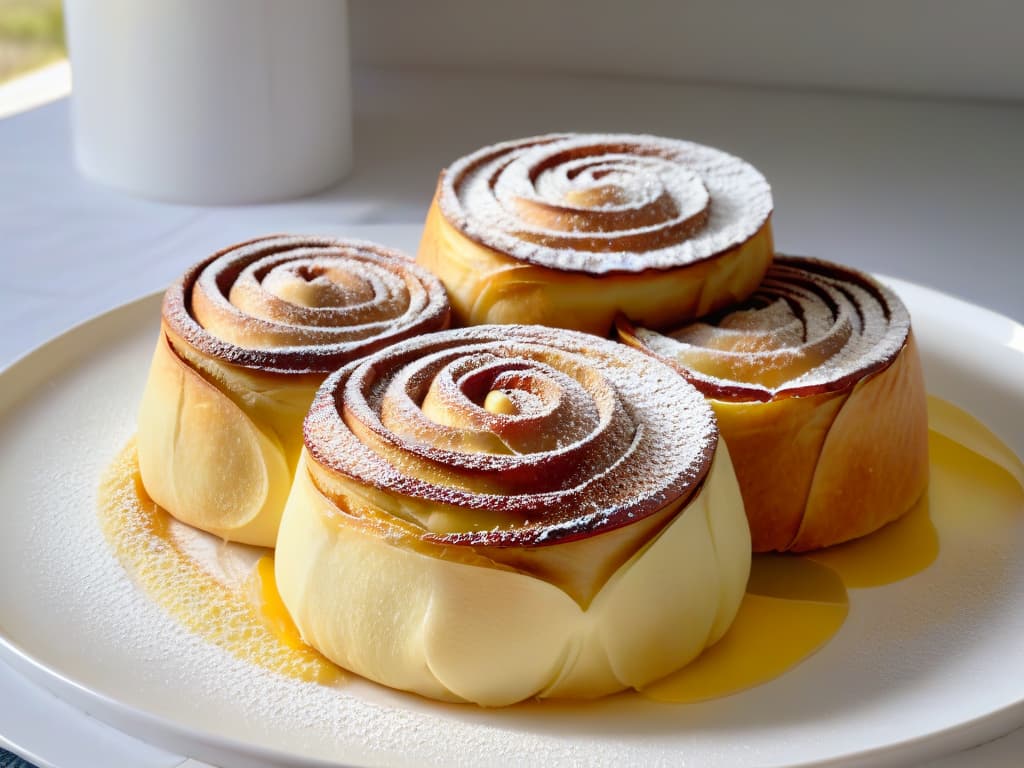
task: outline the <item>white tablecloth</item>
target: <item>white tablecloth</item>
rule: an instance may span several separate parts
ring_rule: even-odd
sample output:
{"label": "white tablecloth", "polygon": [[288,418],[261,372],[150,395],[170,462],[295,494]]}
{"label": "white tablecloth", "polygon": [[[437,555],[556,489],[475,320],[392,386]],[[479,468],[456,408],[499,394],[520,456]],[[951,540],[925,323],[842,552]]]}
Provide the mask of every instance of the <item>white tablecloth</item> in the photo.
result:
{"label": "white tablecloth", "polygon": [[[326,194],[278,205],[204,208],[153,203],[92,184],[76,174],[71,157],[66,100],[0,121],[0,328],[0,367],[77,322],[145,293],[161,289],[191,263],[222,246],[263,233],[288,231],[359,236],[413,251],[439,169],[460,154],[501,139],[564,130],[645,132],[693,139],[732,151],[758,166],[774,186],[776,240],[779,251],[819,256],[928,285],[1024,321],[1024,250],[1020,233],[1024,216],[1024,106],[884,98],[763,89],[698,86],[619,79],[361,73],[356,80],[356,161],[353,176]],[[935,763],[943,768],[1020,765],[1024,734]],[[5,667],[0,670],[0,690],[20,684]]]}

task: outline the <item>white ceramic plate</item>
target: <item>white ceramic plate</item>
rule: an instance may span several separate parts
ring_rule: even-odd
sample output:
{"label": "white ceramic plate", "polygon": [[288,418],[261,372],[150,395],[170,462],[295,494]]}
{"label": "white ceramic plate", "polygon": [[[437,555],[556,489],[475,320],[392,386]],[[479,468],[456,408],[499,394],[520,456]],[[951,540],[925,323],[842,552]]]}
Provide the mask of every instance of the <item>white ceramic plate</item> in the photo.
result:
{"label": "white ceramic plate", "polygon": [[[12,666],[86,712],[155,744],[225,766],[371,764],[691,764],[717,766],[893,763],[939,755],[989,739],[1024,723],[1024,557],[1024,513],[1005,538],[945,543],[935,564],[921,574],[882,589],[852,591],[850,617],[838,635],[819,653],[777,680],[738,695],[697,705],[672,706],[625,695],[583,705],[531,704],[498,711],[438,704],[359,682],[339,690],[313,687],[267,674],[206,644],[181,628],[132,585],[108,550],[95,522],[95,489],[99,473],[133,432],[135,414],[158,325],[159,298],[149,297],[88,322],[34,352],[0,375],[0,652]],[[1024,327],[999,315],[911,284],[890,280],[912,311],[931,392],[956,403],[988,423],[1019,455],[1024,451]]]}

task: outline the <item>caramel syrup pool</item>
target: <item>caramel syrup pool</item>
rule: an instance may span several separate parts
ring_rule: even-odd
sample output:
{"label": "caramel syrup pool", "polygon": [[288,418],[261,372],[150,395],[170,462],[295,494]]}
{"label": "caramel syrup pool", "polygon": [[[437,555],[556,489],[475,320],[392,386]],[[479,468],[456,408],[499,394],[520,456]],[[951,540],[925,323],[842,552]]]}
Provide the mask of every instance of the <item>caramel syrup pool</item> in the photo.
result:
{"label": "caramel syrup pool", "polygon": [[[284,675],[309,682],[332,684],[342,681],[347,674],[304,643],[281,602],[275,586],[272,551],[245,547],[250,565],[248,572],[233,580],[209,564],[217,564],[216,548],[227,546],[204,533],[192,532],[191,540],[173,534],[182,525],[150,499],[141,483],[134,440],[115,459],[99,487],[99,514],[103,532],[121,563],[144,592],[187,628],[243,660]],[[208,544],[205,550],[195,547],[196,542]],[[237,558],[243,566],[247,559]]]}
{"label": "caramel syrup pool", "polygon": [[[724,637],[691,664],[639,691],[642,696],[660,701],[683,703],[721,697],[767,682],[809,657],[839,631],[849,611],[848,589],[874,588],[907,578],[927,568],[937,558],[942,541],[966,534],[998,536],[1005,526],[1015,524],[1024,506],[1024,464],[978,421],[948,403],[929,398],[930,490],[906,516],[863,539],[805,555],[755,555],[746,593],[734,623]],[[272,551],[224,543],[175,521],[148,497],[141,483],[133,440],[109,467],[100,487],[99,512],[102,530],[120,562],[147,594],[188,629],[238,657],[272,671],[312,683],[337,686],[350,676],[303,642],[276,590]]]}

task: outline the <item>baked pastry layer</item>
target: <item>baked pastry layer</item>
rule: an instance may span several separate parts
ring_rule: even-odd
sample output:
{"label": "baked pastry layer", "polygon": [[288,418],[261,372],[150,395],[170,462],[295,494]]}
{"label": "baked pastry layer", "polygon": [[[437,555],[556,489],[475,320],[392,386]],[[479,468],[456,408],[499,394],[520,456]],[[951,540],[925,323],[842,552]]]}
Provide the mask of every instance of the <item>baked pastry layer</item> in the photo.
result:
{"label": "baked pastry layer", "polygon": [[400,253],[367,243],[323,238],[277,236],[255,240],[225,249],[191,268],[165,293],[162,324],[139,414],[138,451],[142,479],[149,495],[178,519],[230,540],[273,547],[280,517],[302,445],[302,422],[317,388],[331,369],[410,335],[446,327],[450,313],[442,285]]}
{"label": "baked pastry layer", "polygon": [[825,261],[779,256],[759,289],[743,304],[713,316],[663,333],[619,321],[620,339],[671,364],[708,397],[733,458],[751,528],[754,549],[803,551],[831,545],[870,533],[907,512],[926,489],[928,476],[926,394],[908,313],[896,294],[865,274]]}
{"label": "baked pastry layer", "polygon": [[737,611],[749,570],[751,542],[729,458],[702,397],[667,366],[620,345],[575,332],[524,326],[487,326],[420,336],[351,364],[327,379],[315,400],[305,426],[306,449],[282,521],[275,560],[279,593],[305,640],[337,663],[375,681],[435,698],[502,706],[531,696],[591,697],[645,684],[684,665],[723,634]]}
{"label": "baked pastry layer", "polygon": [[638,135],[558,134],[514,141],[485,148],[458,160],[441,174],[416,260],[441,277],[449,292],[455,313],[461,323],[535,323],[607,335],[618,312],[653,328],[681,322],[739,301],[754,291],[773,255],[770,220],[772,200],[768,183],[750,164],[718,150],[689,142]]}

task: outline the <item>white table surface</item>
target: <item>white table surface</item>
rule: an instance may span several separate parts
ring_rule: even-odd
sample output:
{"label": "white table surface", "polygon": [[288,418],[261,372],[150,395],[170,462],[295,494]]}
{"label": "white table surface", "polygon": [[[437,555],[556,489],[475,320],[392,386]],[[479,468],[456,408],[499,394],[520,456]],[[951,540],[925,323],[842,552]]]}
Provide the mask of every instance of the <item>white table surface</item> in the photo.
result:
{"label": "white table surface", "polygon": [[[821,257],[922,283],[1024,321],[1024,105],[932,101],[617,79],[363,72],[355,78],[356,165],[348,181],[321,195],[278,205],[204,208],[153,203],[93,184],[76,174],[72,161],[66,100],[0,120],[0,361],[0,368],[80,321],[165,285],[186,267],[219,247],[269,231],[336,234],[380,240],[413,251],[439,169],[447,162],[482,145],[509,138],[563,130],[644,132],[692,139],[720,147],[754,162],[774,186],[776,243],[780,251]],[[105,756],[103,765],[171,768],[184,760],[124,736],[76,712],[0,663],[0,743],[59,768],[95,765],[97,755]],[[933,768],[1002,768],[1022,764],[1024,729],[989,744],[933,762]],[[51,718],[70,723],[75,740],[90,747],[72,751],[38,738]]]}

